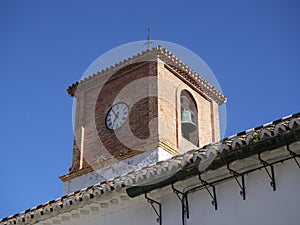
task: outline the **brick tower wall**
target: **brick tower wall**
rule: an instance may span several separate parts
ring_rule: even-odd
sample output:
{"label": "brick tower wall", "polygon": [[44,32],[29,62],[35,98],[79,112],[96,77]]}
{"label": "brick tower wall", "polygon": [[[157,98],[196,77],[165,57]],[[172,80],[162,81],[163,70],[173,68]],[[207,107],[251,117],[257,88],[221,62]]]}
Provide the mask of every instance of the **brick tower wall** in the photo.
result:
{"label": "brick tower wall", "polygon": [[[70,173],[75,172],[83,168],[98,164],[103,166],[110,163],[113,158],[117,158],[122,159],[146,150],[151,147],[158,145],[157,121],[152,118],[157,118],[157,97],[156,99],[157,87],[156,79],[157,69],[157,62],[142,62],[127,66],[123,68],[113,72],[113,74],[102,74],[91,79],[78,86],[76,93],[77,104],[76,109],[74,150],[72,166]],[[129,118],[125,125],[115,131],[108,130],[105,124],[105,118],[107,113],[111,107],[115,102],[124,102],[129,105],[130,111]],[[104,76],[111,77],[105,81]],[[136,100],[131,97],[136,95]],[[129,148],[127,145],[122,143],[129,143]],[[125,90],[125,95],[121,92]],[[151,121],[150,126],[149,128],[149,121]],[[152,137],[149,139],[150,133]]]}
{"label": "brick tower wall", "polygon": [[[158,102],[158,114],[159,118],[162,123],[159,123],[159,127],[160,141],[181,153],[191,149],[199,147],[215,141],[219,140],[220,136],[220,131],[218,111],[218,104],[206,96],[184,79],[176,72],[162,62],[160,62],[158,66],[158,93],[159,97]],[[183,137],[181,133],[181,122],[180,95],[182,90],[187,90],[194,98],[198,109],[199,143],[197,147]]]}

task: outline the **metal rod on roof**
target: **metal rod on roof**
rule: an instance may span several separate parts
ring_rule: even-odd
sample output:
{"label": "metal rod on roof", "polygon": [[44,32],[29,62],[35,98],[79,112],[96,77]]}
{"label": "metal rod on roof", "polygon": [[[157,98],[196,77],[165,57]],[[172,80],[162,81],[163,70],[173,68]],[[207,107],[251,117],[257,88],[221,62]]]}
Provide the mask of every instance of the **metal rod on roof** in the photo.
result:
{"label": "metal rod on roof", "polygon": [[150,47],[150,42],[151,44],[150,39],[150,29],[148,26],[147,32],[148,30],[147,37],[147,49],[151,48]]}

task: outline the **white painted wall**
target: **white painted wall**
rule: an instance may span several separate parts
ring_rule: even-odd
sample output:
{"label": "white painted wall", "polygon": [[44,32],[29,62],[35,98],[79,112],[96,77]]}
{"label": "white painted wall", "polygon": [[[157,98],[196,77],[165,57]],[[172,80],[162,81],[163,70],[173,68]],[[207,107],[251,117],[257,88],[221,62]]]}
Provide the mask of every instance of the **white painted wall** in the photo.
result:
{"label": "white painted wall", "polygon": [[157,146],[157,148],[150,150],[127,159],[114,163],[110,165],[88,173],[74,178],[64,182],[63,195],[67,195],[68,194],[98,183],[111,179],[132,171],[138,170],[144,167],[154,165],[158,161],[166,160],[172,157],[172,155],[161,148]]}
{"label": "white painted wall", "polygon": [[219,210],[215,211],[209,203],[211,199],[209,198],[208,194],[203,190],[198,193],[190,195],[190,201],[191,217],[187,224],[219,224],[242,225],[265,224],[281,225],[286,224],[293,225],[300,224],[300,220],[298,216],[300,199],[299,189],[300,185],[300,170],[293,161],[290,160],[284,164],[279,164],[275,166],[275,170],[277,185],[277,191],[274,192],[271,187],[269,178],[264,170],[259,171],[248,175],[246,178],[246,200],[244,201],[239,194],[239,188],[234,179],[221,185],[217,186],[217,190]]}
{"label": "white painted wall", "polygon": [[[247,225],[262,224],[266,225],[270,224],[275,225],[300,225],[299,215],[300,211],[300,170],[292,159],[281,164],[275,165],[275,170],[277,186],[277,191],[272,191],[269,178],[264,170],[257,171],[245,176],[246,186],[246,198],[245,202],[239,194],[240,190],[235,180],[231,180],[216,186],[219,208],[216,212],[211,204],[211,198],[206,190],[201,190],[189,195],[190,217],[185,224],[222,225]],[[113,208],[106,215],[96,214],[83,218],[77,221],[72,220],[71,224],[104,225],[115,225],[119,224],[126,225],[157,225],[155,220],[156,216],[150,204],[149,205],[142,195],[140,198],[140,203],[130,206],[123,207],[121,211],[113,212]],[[181,225],[181,206],[179,200],[169,187],[164,192],[161,199],[163,214],[162,225]],[[157,193],[150,193],[149,196],[154,195]]]}

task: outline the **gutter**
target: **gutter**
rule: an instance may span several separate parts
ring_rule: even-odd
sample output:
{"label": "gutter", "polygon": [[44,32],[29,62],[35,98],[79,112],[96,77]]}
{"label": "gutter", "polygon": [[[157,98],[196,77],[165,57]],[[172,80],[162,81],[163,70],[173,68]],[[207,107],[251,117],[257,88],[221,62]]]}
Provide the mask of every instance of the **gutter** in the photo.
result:
{"label": "gutter", "polygon": [[[267,151],[271,151],[278,148],[289,145],[295,142],[300,141],[300,128],[274,137],[272,137],[264,140],[258,141],[236,149],[227,151],[225,150],[216,157],[213,162],[209,165],[207,169],[203,171],[199,171],[198,167],[199,163],[192,162],[189,166],[182,169],[170,177],[162,181],[151,184],[143,184],[131,187],[126,189],[128,196],[132,198],[148,193],[154,190],[162,188],[173,184],[179,181],[185,180],[189,178],[194,176],[199,175],[207,171],[215,170],[235,161],[247,158],[256,154],[260,154]],[[288,158],[280,160],[280,162],[290,159],[294,156]],[[256,169],[247,172],[249,173],[255,171]]]}

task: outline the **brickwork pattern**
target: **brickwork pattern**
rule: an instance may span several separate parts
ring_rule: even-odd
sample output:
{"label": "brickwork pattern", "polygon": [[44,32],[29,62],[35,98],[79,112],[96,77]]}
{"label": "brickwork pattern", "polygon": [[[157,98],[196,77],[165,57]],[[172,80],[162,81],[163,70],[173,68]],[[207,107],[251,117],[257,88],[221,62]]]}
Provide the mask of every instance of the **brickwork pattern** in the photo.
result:
{"label": "brickwork pattern", "polygon": [[[219,136],[219,129],[218,104],[205,95],[191,83],[181,77],[180,73],[167,66],[164,62],[158,60],[149,62],[141,62],[129,65],[113,72],[113,74],[106,73],[82,83],[82,85],[77,86],[75,95],[77,100],[75,123],[75,132],[74,149],[72,167],[69,173],[73,173],[90,166],[99,164],[106,166],[112,163],[112,159],[121,159],[157,147],[162,143],[177,152],[185,152],[190,149],[205,145],[216,140]],[[194,145],[182,136],[180,127],[181,123],[180,95],[182,90],[187,90],[194,98],[197,105],[198,115],[198,120],[199,146]],[[126,123],[130,130],[126,130],[126,125],[114,131],[108,130],[105,124],[105,118],[108,111],[115,102],[122,101],[129,105],[130,110],[129,117]],[[132,96],[140,95],[138,93],[149,93],[146,97],[142,95],[138,101],[132,102]],[[140,79],[147,80],[141,85],[137,85],[127,88],[130,84]],[[111,77],[105,81],[104,75]],[[126,96],[121,91],[126,88]],[[80,168],[78,160],[83,160]],[[129,147],[123,143],[130,143]],[[135,142],[135,138],[140,140]],[[133,139],[130,133],[135,137]]]}

